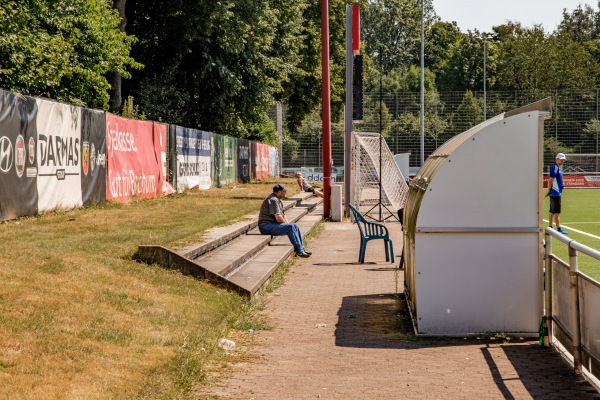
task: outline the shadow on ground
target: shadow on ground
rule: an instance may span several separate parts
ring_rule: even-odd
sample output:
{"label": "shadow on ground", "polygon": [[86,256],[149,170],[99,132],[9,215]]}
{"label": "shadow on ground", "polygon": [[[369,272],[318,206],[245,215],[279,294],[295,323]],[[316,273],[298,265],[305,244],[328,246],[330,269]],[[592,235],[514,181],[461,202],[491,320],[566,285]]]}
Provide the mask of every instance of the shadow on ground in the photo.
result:
{"label": "shadow on ground", "polygon": [[[338,321],[335,332],[336,345],[343,347],[372,348],[392,348],[410,350],[425,348],[459,346],[478,346],[488,366],[491,376],[505,399],[516,399],[511,393],[512,380],[519,380],[534,399],[600,399],[600,395],[594,387],[580,375],[575,374],[571,365],[554,349],[540,348],[537,341],[513,338],[516,343],[506,341],[503,335],[497,339],[486,336],[463,338],[429,338],[417,337],[414,333],[404,294],[387,293],[344,297],[338,313]],[[499,368],[492,353],[492,349],[497,353],[499,348],[516,372],[516,376],[509,376]]]}

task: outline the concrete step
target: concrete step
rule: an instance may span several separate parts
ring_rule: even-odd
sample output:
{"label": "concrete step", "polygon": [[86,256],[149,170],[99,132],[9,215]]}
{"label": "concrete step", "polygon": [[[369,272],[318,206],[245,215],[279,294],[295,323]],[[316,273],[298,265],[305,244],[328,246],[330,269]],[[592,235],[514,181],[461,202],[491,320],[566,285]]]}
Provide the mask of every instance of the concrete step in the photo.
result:
{"label": "concrete step", "polygon": [[[206,279],[218,285],[250,297],[254,295],[284,260],[294,252],[287,236],[274,237],[260,234],[257,225],[258,213],[244,217],[242,220],[228,226],[212,229],[203,236],[204,241],[178,250],[168,249],[162,246],[148,245],[139,246],[137,258],[148,263],[157,263],[167,268],[175,269],[201,279]],[[309,193],[302,192],[283,201],[288,220],[297,222],[304,238],[321,219],[323,213],[322,198],[316,197]]]}
{"label": "concrete step", "polygon": [[[243,293],[249,297],[253,297],[268,280],[281,264],[293,254],[293,248],[286,236],[279,236],[274,238],[269,245],[257,253],[253,257],[225,276],[225,279],[233,285],[239,285],[238,293]],[[322,218],[322,207],[315,207],[310,213],[306,214],[297,222],[304,237],[315,227]]]}
{"label": "concrete step", "polygon": [[231,271],[235,269],[253,256],[270,243],[272,239],[269,235],[252,235],[244,235],[210,252],[203,256],[193,260],[194,263],[214,273],[225,276]]}
{"label": "concrete step", "polygon": [[249,297],[253,297],[283,262],[288,259],[293,252],[293,247],[289,245],[287,246],[269,246],[264,249],[254,257],[225,278],[233,284],[240,286],[238,292],[243,292]]}

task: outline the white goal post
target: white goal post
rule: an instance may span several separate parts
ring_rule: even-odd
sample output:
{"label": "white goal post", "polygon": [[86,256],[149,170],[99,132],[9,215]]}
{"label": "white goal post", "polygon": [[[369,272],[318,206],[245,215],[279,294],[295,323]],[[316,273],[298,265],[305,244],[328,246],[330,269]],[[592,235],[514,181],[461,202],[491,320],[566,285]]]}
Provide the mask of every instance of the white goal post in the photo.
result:
{"label": "white goal post", "polygon": [[353,203],[364,215],[376,220],[384,220],[392,216],[398,219],[398,211],[404,208],[408,192],[408,186],[405,178],[398,167],[384,138],[379,133],[364,133],[353,133],[353,166],[354,170]]}

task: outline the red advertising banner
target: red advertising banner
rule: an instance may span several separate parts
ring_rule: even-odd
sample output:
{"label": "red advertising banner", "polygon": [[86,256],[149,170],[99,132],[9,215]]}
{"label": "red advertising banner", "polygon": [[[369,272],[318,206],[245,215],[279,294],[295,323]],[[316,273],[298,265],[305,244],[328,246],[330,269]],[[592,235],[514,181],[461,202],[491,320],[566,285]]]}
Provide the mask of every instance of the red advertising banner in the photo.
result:
{"label": "red advertising banner", "polygon": [[[600,188],[600,175],[578,175],[574,176],[563,176],[563,182],[565,188]],[[544,175],[544,188],[548,187],[549,176]]]}
{"label": "red advertising banner", "polygon": [[166,179],[166,125],[152,122],[127,119],[106,113],[106,142],[107,168],[106,197],[108,201],[123,202],[135,197],[148,198],[174,193],[173,189]]}
{"label": "red advertising banner", "polygon": [[255,171],[256,171],[255,178],[259,179],[263,179],[269,177],[271,158],[269,148],[267,144],[256,143],[256,153],[254,156],[254,160],[256,164]]}

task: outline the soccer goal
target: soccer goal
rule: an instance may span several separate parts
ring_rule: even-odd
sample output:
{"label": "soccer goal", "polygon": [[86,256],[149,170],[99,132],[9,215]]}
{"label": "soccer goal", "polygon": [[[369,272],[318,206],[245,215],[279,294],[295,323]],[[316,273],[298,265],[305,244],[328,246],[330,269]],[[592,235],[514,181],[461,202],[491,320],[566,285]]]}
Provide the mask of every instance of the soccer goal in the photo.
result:
{"label": "soccer goal", "polygon": [[391,217],[398,218],[398,211],[404,208],[408,192],[408,185],[396,163],[390,150],[384,138],[379,133],[354,133],[353,160],[354,171],[353,202],[356,208],[360,210],[362,214],[374,220],[382,221]]}
{"label": "soccer goal", "polygon": [[563,166],[564,182],[566,187],[575,188],[600,188],[600,154],[566,154],[567,159]]}

